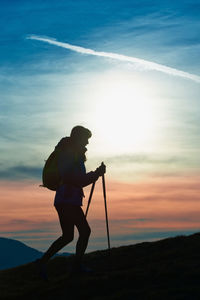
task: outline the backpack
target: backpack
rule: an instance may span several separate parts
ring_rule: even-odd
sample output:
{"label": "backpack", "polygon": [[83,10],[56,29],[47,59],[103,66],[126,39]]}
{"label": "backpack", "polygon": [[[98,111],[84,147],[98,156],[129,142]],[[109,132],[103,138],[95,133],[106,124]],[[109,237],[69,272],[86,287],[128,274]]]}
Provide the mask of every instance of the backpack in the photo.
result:
{"label": "backpack", "polygon": [[60,184],[61,184],[61,180],[58,169],[58,158],[59,152],[57,149],[53,151],[48,158],[45,163],[42,174],[42,182],[43,182],[42,186],[54,191],[56,191]]}
{"label": "backpack", "polygon": [[45,187],[55,192],[62,182],[62,180],[59,174],[58,167],[58,158],[60,151],[67,148],[69,144],[69,137],[63,137],[56,146],[54,151],[50,154],[48,158],[45,162],[45,163],[42,174],[42,187]]}

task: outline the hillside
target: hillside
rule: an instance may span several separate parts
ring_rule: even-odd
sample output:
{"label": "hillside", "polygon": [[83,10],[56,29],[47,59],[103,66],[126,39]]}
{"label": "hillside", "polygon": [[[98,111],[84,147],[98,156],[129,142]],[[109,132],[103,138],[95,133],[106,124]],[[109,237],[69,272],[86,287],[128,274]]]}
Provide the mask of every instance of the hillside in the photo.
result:
{"label": "hillside", "polygon": [[109,256],[107,251],[99,251],[90,253],[85,256],[85,264],[95,270],[93,275],[83,275],[72,278],[69,277],[68,269],[72,258],[60,257],[55,258],[48,264],[49,282],[43,282],[37,277],[34,264],[29,264],[12,269],[0,271],[0,299],[58,299],[66,299],[87,300],[92,299],[96,300],[103,299],[128,299],[133,300],[176,299],[195,300],[200,299],[200,233],[189,236],[181,236],[162,240],[154,242],[144,242],[144,243],[116,248],[112,248]]}

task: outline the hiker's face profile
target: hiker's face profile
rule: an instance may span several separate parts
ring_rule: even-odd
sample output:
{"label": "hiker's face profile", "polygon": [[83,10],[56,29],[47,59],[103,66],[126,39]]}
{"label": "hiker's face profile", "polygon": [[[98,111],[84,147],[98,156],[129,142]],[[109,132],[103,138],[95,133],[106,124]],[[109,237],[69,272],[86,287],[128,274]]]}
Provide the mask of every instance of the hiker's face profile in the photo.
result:
{"label": "hiker's face profile", "polygon": [[77,141],[80,146],[85,146],[89,143],[88,138],[84,136],[80,136],[78,140],[79,141]]}

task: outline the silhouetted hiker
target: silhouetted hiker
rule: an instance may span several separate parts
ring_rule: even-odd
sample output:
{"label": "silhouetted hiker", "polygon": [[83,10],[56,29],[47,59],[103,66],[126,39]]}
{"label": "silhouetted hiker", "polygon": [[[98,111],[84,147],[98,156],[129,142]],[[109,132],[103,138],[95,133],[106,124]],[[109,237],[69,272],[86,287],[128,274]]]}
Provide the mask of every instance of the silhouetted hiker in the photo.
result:
{"label": "silhouetted hiker", "polygon": [[85,164],[86,158],[85,153],[87,150],[86,145],[88,144],[88,140],[92,135],[89,130],[81,126],[77,126],[73,128],[69,137],[62,138],[56,147],[59,151],[58,162],[58,168],[62,183],[56,191],[54,205],[57,211],[62,231],[62,235],[54,242],[44,254],[41,259],[37,260],[37,264],[41,277],[47,280],[46,265],[50,258],[74,239],[74,226],[76,226],[79,233],[79,237],[76,246],[76,252],[72,268],[72,273],[82,271],[82,259],[86,249],[91,231],[85,216],[81,207],[82,205],[82,198],[84,197],[83,188],[95,181],[106,172],[106,168],[103,164],[93,172],[86,173]]}

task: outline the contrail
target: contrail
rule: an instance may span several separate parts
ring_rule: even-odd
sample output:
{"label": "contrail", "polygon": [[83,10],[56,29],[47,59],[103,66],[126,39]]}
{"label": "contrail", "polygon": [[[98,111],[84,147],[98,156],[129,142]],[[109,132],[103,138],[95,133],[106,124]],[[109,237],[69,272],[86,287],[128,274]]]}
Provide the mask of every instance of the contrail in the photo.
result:
{"label": "contrail", "polygon": [[27,39],[31,39],[45,42],[51,44],[74,51],[79,53],[92,55],[97,56],[105,57],[117,60],[124,61],[132,63],[137,64],[144,67],[145,69],[159,71],[170,75],[177,76],[189,79],[194,81],[200,83],[200,76],[199,76],[173,68],[169,67],[149,61],[141,59],[134,57],[127,56],[115,53],[107,52],[102,52],[78,46],[73,45],[68,43],[58,42],[57,40],[50,38],[46,38],[34,35],[32,35],[27,37]]}

